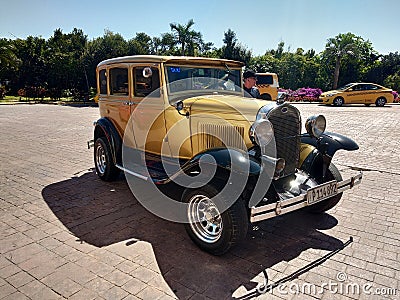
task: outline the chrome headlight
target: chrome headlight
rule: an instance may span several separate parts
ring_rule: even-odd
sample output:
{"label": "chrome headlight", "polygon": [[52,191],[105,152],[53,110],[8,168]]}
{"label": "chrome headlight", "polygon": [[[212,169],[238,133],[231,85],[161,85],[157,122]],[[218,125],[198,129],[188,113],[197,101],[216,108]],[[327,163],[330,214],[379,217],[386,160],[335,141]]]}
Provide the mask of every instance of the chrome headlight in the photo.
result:
{"label": "chrome headlight", "polygon": [[324,116],[322,115],[319,115],[315,116],[310,116],[306,121],[305,126],[307,133],[317,138],[319,138],[324,132],[326,128],[326,120]]}
{"label": "chrome headlight", "polygon": [[330,93],[325,95],[327,96],[325,97],[330,97],[335,95],[338,93]]}
{"label": "chrome headlight", "polygon": [[254,122],[250,129],[249,135],[251,140],[256,142],[259,146],[263,146],[269,144],[272,139],[274,136],[273,128],[272,124],[269,120],[261,118]]}

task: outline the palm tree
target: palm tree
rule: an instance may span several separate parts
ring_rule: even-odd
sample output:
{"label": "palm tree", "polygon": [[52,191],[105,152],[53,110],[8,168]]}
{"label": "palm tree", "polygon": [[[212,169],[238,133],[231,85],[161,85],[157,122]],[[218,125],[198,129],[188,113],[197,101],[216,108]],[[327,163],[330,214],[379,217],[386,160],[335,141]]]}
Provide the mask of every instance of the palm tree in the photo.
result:
{"label": "palm tree", "polygon": [[184,25],[175,23],[170,23],[170,27],[174,34],[176,43],[181,45],[181,55],[184,56],[189,48],[192,56],[194,53],[194,48],[200,46],[203,42],[201,33],[193,30],[191,28],[194,24],[193,19],[190,19],[187,24]]}
{"label": "palm tree", "polygon": [[7,67],[17,65],[18,61],[16,56],[14,52],[14,46],[10,42],[5,39],[0,39],[0,70],[2,70]]}
{"label": "palm tree", "polygon": [[351,33],[347,33],[345,34],[340,34],[333,38],[329,38],[326,45],[325,52],[327,56],[335,59],[335,67],[333,79],[333,89],[337,89],[341,64],[342,59],[346,56],[355,56],[357,51],[357,45],[358,37]]}

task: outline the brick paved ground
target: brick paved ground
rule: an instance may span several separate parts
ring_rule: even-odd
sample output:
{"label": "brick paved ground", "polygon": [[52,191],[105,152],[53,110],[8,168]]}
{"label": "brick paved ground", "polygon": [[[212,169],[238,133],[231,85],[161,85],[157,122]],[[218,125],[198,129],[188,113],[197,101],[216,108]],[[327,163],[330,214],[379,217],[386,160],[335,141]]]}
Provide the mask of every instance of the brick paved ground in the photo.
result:
{"label": "brick paved ground", "polygon": [[[113,183],[100,182],[93,170],[92,151],[86,150],[86,141],[92,137],[92,122],[98,118],[98,108],[79,108],[45,105],[0,105],[0,299],[190,299],[249,299],[257,296],[261,299],[361,299],[400,298],[400,133],[400,105],[393,105],[382,108],[358,106],[338,108],[307,104],[297,104],[304,120],[309,114],[322,113],[327,117],[328,129],[354,138],[360,144],[360,150],[352,153],[339,152],[334,161],[345,174],[352,167],[365,169],[362,184],[344,195],[339,205],[327,214],[316,216],[298,212],[263,222],[249,234],[245,242],[223,257],[214,257],[202,252],[191,243],[181,225],[161,220],[145,210],[134,198],[123,179]],[[333,250],[340,249],[352,235],[354,242],[327,261],[294,279],[280,289],[274,289],[272,294],[259,294],[255,288],[264,282],[265,271],[270,281],[277,281]],[[384,297],[368,293],[390,292],[389,288],[397,290],[397,294]],[[289,292],[303,288],[307,293],[295,296]],[[357,287],[367,289],[357,293]],[[317,286],[315,294],[310,285]]]}

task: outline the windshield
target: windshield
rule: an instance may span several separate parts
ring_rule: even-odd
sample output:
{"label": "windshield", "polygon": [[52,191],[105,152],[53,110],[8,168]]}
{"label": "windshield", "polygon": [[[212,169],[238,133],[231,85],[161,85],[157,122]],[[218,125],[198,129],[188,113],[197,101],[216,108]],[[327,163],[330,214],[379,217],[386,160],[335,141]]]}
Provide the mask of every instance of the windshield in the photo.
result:
{"label": "windshield", "polygon": [[350,83],[348,84],[346,84],[346,85],[339,88],[336,90],[344,90],[354,85],[355,84]]}
{"label": "windshield", "polygon": [[171,65],[165,66],[166,72],[168,91],[170,95],[177,94],[183,92],[188,92],[201,93],[213,91],[213,92],[217,91],[220,93],[241,93],[240,69],[230,69],[227,67],[215,68],[217,67],[198,67]]}

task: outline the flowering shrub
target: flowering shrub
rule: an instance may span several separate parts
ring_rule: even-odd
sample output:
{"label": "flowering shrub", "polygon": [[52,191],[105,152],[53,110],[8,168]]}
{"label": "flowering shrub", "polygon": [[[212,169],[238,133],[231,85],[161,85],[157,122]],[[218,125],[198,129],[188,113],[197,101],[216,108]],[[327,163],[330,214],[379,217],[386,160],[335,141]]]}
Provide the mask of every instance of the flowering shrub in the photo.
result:
{"label": "flowering shrub", "polygon": [[27,99],[32,98],[34,99],[39,98],[43,99],[46,95],[47,91],[45,88],[41,87],[30,86],[18,90],[18,92],[17,92],[20,97],[26,97]]}
{"label": "flowering shrub", "polygon": [[314,88],[306,87],[308,88],[303,87],[298,89],[294,91],[290,89],[279,89],[280,92],[283,92],[287,94],[286,102],[287,101],[297,102],[301,101],[314,102],[318,101],[319,96],[322,94],[322,90],[318,88]]}
{"label": "flowering shrub", "polygon": [[399,95],[397,91],[392,91],[392,93],[394,97],[394,102],[400,102],[400,100]]}

